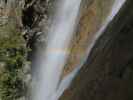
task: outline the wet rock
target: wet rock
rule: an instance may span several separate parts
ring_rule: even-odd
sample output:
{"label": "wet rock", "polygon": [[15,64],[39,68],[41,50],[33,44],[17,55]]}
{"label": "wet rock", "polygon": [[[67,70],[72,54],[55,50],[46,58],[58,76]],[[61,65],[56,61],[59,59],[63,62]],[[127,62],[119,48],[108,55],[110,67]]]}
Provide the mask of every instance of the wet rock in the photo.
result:
{"label": "wet rock", "polygon": [[90,0],[83,0],[83,3],[81,5],[81,9],[79,21],[75,35],[73,39],[72,44],[70,48],[70,52],[71,52],[68,60],[65,67],[63,74],[63,76],[65,76],[71,72],[83,62],[85,57],[86,57],[87,51],[88,53],[88,48],[92,42],[96,33],[101,27],[110,11],[114,0],[108,0],[110,1],[104,0],[101,1],[97,0],[92,1]]}

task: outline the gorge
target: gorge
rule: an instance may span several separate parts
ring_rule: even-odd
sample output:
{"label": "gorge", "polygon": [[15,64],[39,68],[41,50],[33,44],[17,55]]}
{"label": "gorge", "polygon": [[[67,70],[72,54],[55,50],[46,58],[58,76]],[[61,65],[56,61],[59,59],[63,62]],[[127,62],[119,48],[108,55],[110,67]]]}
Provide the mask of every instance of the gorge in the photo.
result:
{"label": "gorge", "polygon": [[132,87],[133,79],[132,59],[133,57],[133,41],[132,37],[133,19],[133,13],[132,0],[62,0],[0,0],[0,100],[132,100],[133,86]]}

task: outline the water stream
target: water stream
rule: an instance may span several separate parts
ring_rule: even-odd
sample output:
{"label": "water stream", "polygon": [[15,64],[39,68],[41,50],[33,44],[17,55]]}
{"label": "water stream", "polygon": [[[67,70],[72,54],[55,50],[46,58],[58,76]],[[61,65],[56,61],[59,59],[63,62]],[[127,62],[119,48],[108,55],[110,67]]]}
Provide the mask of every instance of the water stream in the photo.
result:
{"label": "water stream", "polygon": [[[72,1],[66,0],[58,0],[57,7],[55,12],[55,16],[53,22],[53,23],[48,33],[48,38],[47,45],[45,50],[42,49],[43,54],[41,56],[41,60],[39,65],[38,66],[39,70],[38,71],[39,76],[40,76],[38,80],[33,88],[32,95],[32,100],[58,100],[59,97],[63,92],[69,85],[71,82],[73,78],[81,67],[84,62],[86,61],[87,57],[87,56],[85,58],[79,66],[71,73],[67,76],[60,82],[60,77],[69,54],[69,50],[68,49],[71,43],[71,39],[73,38],[74,34],[73,34],[76,27],[77,21],[78,23],[78,18],[81,1],[82,0],[70,0]],[[87,49],[86,55],[89,55],[90,52],[96,41],[105,29],[107,26],[112,20],[119,10],[126,0],[115,0],[112,10],[109,15],[104,22],[102,26],[98,32],[92,37],[91,45],[88,46],[88,51]]]}
{"label": "water stream", "polygon": [[78,18],[80,6],[81,0],[71,0],[71,2],[68,0],[60,0],[56,1],[58,2],[57,8],[55,12],[55,17],[53,21],[53,23],[48,33],[48,38],[47,45],[45,49],[46,50],[42,50],[43,52],[41,59],[44,59],[40,61],[39,60],[40,64],[38,65],[39,71],[38,69],[39,78],[37,83],[36,81],[35,87],[32,92],[32,100],[55,100],[54,95],[58,87],[60,80],[61,74],[65,64],[67,58],[69,54],[69,50],[68,49],[72,38],[74,34],[73,34],[75,29]]}

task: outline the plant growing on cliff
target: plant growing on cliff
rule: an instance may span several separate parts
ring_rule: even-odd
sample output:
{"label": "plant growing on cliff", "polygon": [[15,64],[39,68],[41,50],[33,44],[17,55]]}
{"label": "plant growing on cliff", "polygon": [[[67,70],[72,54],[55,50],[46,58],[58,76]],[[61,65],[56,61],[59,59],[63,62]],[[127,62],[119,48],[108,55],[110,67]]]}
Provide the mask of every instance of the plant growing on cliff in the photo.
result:
{"label": "plant growing on cliff", "polygon": [[7,24],[0,27],[0,71],[0,99],[5,100],[16,100],[23,96],[24,96],[25,90],[25,85],[23,81],[24,76],[23,69],[24,64],[26,61],[26,55],[27,49],[25,45],[26,43],[23,38],[21,34],[21,31],[17,27],[12,19],[11,18]]}

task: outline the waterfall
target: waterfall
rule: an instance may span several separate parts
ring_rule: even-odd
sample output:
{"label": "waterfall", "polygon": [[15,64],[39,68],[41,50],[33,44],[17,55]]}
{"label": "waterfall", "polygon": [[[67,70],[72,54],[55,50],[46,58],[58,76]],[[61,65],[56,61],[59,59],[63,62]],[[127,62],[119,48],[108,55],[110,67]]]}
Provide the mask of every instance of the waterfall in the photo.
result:
{"label": "waterfall", "polygon": [[[35,87],[33,87],[32,92],[32,100],[56,100],[55,96],[54,96],[58,88],[58,87],[60,80],[61,74],[63,70],[66,60],[69,54],[69,46],[74,34],[73,34],[75,29],[78,17],[80,6],[81,0],[59,0],[58,2],[57,0],[57,5],[54,18],[53,23],[48,33],[48,39],[46,47],[44,50],[42,49],[41,61],[38,62],[41,63],[37,66],[35,66],[39,68],[37,73],[39,77],[39,78],[35,84]],[[33,78],[34,80],[34,77]]]}
{"label": "waterfall", "polygon": [[[33,87],[32,92],[32,99],[30,100],[58,100],[59,97],[63,92],[69,85],[76,74],[86,60],[87,58],[87,56],[84,59],[80,65],[72,72],[61,81],[60,80],[61,74],[65,65],[67,59],[69,54],[69,49],[70,43],[74,35],[75,34],[73,34],[78,20],[78,16],[81,2],[81,0],[58,0],[57,3],[56,11],[55,12],[55,16],[53,20],[53,23],[48,33],[48,40],[46,44],[47,44],[45,49],[42,49],[41,61],[39,61],[39,65],[36,66],[40,69],[38,69],[38,73],[39,78],[35,84],[35,87]],[[112,9],[110,13],[99,30],[98,31],[91,39],[91,43],[92,44],[88,45],[88,49],[86,53],[88,56],[97,39],[100,37],[107,26],[112,20],[126,0],[115,0],[114,5],[113,3]]]}

